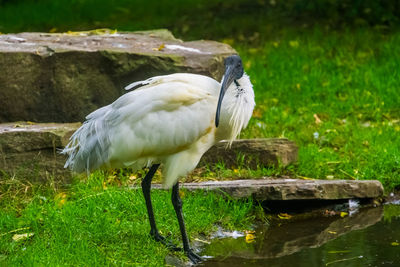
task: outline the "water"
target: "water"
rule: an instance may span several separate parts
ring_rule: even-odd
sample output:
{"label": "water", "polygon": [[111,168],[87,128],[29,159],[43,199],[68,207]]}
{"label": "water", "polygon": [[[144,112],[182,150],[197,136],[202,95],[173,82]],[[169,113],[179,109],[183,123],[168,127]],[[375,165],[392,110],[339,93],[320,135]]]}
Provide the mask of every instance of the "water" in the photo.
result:
{"label": "water", "polygon": [[236,238],[221,238],[212,240],[211,244],[203,247],[201,255],[214,256],[200,266],[271,266],[305,266],[309,267],[316,266],[346,267],[351,266],[400,266],[400,205],[385,205],[377,208],[363,209],[354,214],[345,217],[335,216],[314,218],[295,222],[285,222],[288,220],[282,220],[283,223],[276,223],[268,227],[257,227],[255,235],[256,237],[253,242],[247,243],[245,237]]}

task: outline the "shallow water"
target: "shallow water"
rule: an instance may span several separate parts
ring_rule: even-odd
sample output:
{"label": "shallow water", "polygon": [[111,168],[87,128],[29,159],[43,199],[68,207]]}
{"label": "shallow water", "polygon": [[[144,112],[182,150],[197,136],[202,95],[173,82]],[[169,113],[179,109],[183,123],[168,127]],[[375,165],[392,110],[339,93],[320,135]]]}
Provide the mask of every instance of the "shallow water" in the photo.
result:
{"label": "shallow water", "polygon": [[212,240],[211,244],[203,247],[201,255],[214,256],[200,265],[203,266],[305,266],[309,267],[316,266],[330,266],[334,267],[341,266],[400,266],[400,205],[385,205],[380,207],[365,209],[346,217],[335,216],[315,218],[294,222],[277,223],[268,227],[259,226],[256,230],[254,242],[247,243],[245,237],[235,238],[221,238]]}

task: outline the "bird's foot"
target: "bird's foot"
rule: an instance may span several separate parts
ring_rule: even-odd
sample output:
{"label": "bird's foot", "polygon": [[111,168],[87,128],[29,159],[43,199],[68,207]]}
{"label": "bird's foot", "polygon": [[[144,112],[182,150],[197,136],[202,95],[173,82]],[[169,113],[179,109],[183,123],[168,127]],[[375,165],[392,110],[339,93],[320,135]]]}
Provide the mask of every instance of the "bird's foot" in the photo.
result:
{"label": "bird's foot", "polygon": [[182,251],[182,248],[176,246],[176,245],[169,241],[157,231],[151,231],[150,234],[153,238],[154,240],[163,244],[170,250],[173,251]]}
{"label": "bird's foot", "polygon": [[194,264],[197,264],[201,262],[202,260],[201,256],[200,256],[194,252],[193,251],[192,249],[189,249],[185,252],[190,261]]}

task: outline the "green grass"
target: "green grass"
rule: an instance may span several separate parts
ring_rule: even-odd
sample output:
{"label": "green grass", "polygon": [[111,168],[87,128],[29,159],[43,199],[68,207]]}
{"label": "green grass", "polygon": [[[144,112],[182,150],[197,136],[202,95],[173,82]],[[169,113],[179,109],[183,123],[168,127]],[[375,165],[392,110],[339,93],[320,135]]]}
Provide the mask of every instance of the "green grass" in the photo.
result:
{"label": "green grass", "polygon": [[[85,266],[126,265],[155,266],[163,266],[165,256],[172,253],[164,246],[149,238],[150,227],[147,220],[147,214],[141,189],[127,190],[127,182],[97,172],[84,182],[77,180],[67,188],[58,188],[49,185],[29,187],[15,182],[12,186],[1,183],[3,194],[0,203],[0,266],[58,266],[62,265]],[[229,229],[248,229],[254,220],[254,208],[252,202],[243,202],[226,199],[211,193],[196,192],[192,193],[184,190],[182,197],[184,203],[183,210],[188,231],[191,240],[197,237],[203,239],[219,226]],[[153,189],[152,196],[158,228],[176,244],[181,245],[179,228],[171,202],[170,192]],[[34,235],[27,239],[14,242],[13,235],[33,232]],[[183,257],[183,253],[179,252],[176,256]],[[27,189],[21,191],[16,189]]]}
{"label": "green grass", "polygon": [[[400,186],[400,30],[392,22],[398,21],[394,14],[378,8],[372,8],[374,14],[361,14],[350,8],[346,10],[335,9],[335,1],[330,1],[326,10],[322,4],[309,5],[304,1],[279,2],[273,7],[266,1],[184,1],[176,0],[160,2],[140,1],[25,0],[1,5],[0,11],[0,32],[86,30],[104,27],[121,30],[145,30],[157,28],[168,28],[178,37],[185,40],[212,39],[231,44],[241,55],[247,72],[253,81],[257,105],[249,126],[242,134],[241,138],[288,137],[299,145],[299,163],[286,167],[260,167],[256,170],[248,170],[243,163],[236,169],[230,170],[219,164],[195,175],[224,179],[231,177],[235,178],[285,175],[323,179],[379,179],[388,191]],[[11,179],[0,181],[0,265],[162,265],[168,249],[146,238],[149,230],[144,203],[140,191],[119,187],[114,181],[97,174],[85,182],[76,181],[66,188],[59,188],[54,184],[40,186]],[[217,223],[227,228],[245,229],[254,219],[251,204],[224,200],[217,196],[184,192],[184,211],[188,229],[192,237],[211,232]],[[168,192],[158,191],[153,193],[155,209],[159,228],[175,242],[179,244],[179,231]],[[35,235],[24,241],[12,241],[13,234],[31,232]],[[375,1],[357,1],[358,5],[367,5]],[[125,186],[127,177],[123,175],[121,184]],[[30,228],[2,235],[8,232],[26,227]]]}

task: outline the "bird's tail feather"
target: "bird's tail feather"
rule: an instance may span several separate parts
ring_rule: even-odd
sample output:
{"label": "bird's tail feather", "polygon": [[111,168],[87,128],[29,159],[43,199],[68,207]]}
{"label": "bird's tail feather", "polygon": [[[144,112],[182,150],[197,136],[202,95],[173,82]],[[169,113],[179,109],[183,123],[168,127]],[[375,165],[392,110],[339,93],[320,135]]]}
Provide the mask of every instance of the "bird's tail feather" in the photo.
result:
{"label": "bird's tail feather", "polygon": [[80,173],[85,171],[89,173],[92,170],[104,165],[108,160],[109,143],[109,138],[102,129],[105,129],[105,121],[101,119],[92,117],[87,121],[72,135],[68,144],[61,153],[69,156],[64,166],[65,168],[69,168],[74,171]]}

